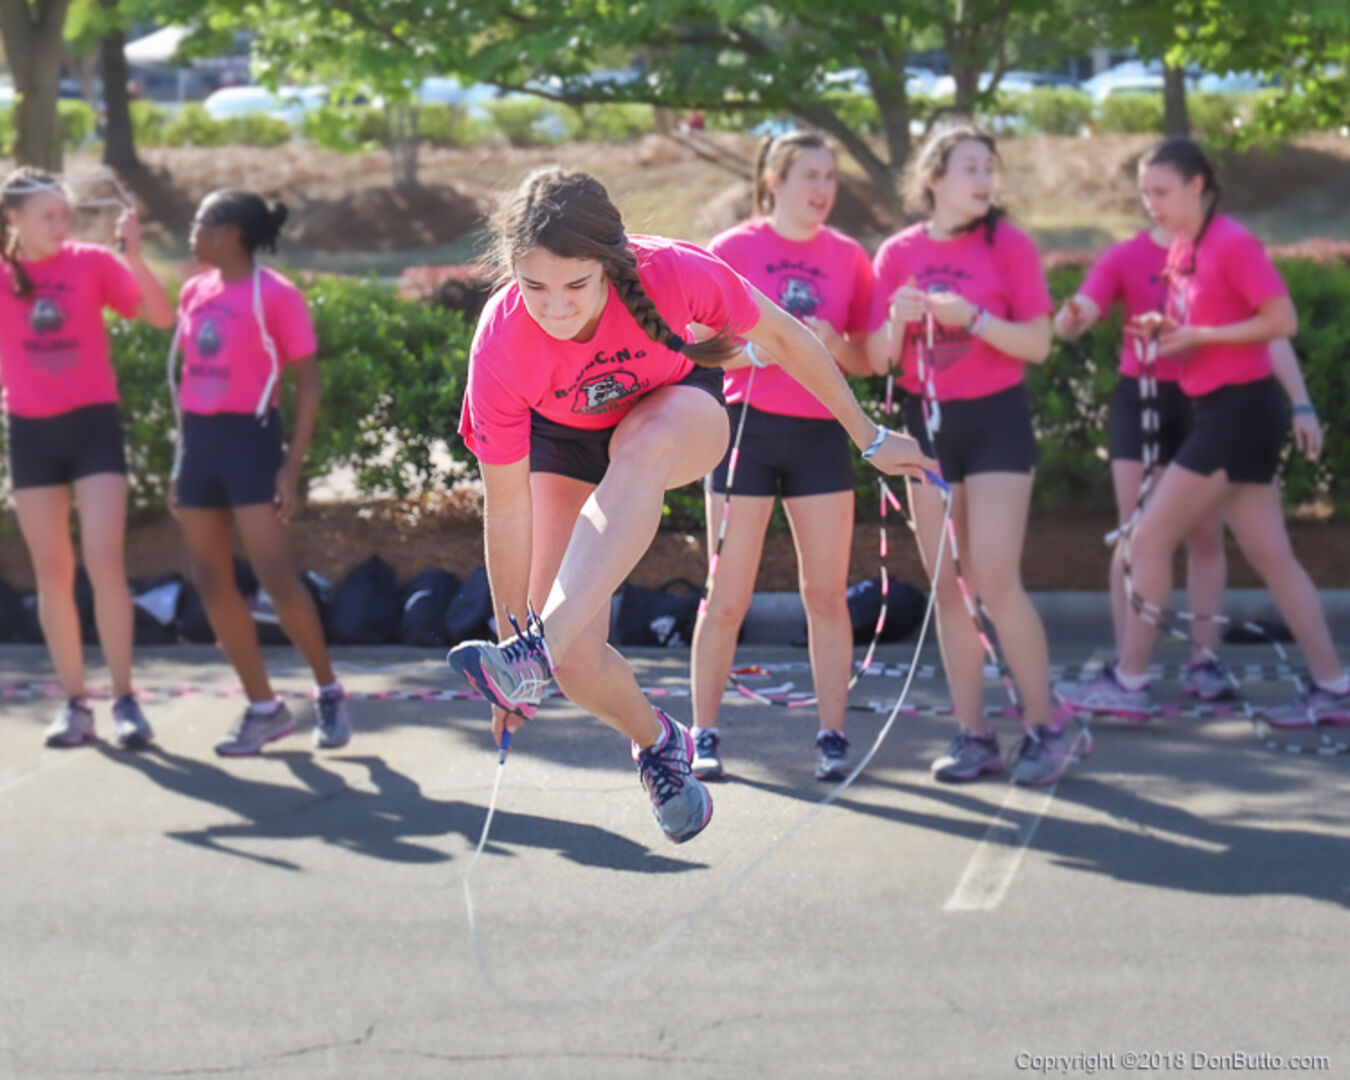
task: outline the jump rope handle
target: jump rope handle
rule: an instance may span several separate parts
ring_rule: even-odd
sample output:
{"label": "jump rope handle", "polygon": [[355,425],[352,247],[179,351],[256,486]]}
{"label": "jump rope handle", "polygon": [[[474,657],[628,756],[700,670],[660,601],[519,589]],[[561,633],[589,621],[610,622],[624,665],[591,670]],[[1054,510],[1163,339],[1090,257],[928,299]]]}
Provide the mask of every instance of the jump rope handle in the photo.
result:
{"label": "jump rope handle", "polygon": [[508,730],[504,728],[502,734],[500,745],[499,761],[499,765],[504,766],[510,748],[512,733]]}

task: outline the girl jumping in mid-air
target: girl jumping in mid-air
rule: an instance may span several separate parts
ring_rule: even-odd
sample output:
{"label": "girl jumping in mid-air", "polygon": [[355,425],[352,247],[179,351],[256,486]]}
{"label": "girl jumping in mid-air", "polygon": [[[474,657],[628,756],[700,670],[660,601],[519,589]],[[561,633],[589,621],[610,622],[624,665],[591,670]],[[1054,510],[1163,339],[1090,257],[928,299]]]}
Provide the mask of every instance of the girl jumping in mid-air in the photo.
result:
{"label": "girl jumping in mid-air", "polygon": [[[501,642],[467,641],[451,651],[449,660],[492,704],[497,738],[532,716],[554,677],[567,697],[627,736],[659,825],[674,842],[688,841],[705,827],[712,813],[712,797],[690,771],[694,750],[690,732],[646,700],[625,660],[607,642],[610,599],[649,545],[660,523],[665,491],[700,479],[722,459],[730,436],[719,366],[741,350],[735,334],[763,349],[839,418],[854,443],[884,472],[918,475],[930,463],[911,440],[869,420],[818,338],[714,256],[683,242],[629,235],[602,184],[586,174],[551,167],[529,175],[496,215],[497,257],[508,284],[491,299],[479,322],[472,347],[461,433],[481,463],[485,493],[485,549]],[[694,323],[718,332],[696,344],[685,335]],[[516,616],[526,616],[525,627],[514,633]]]}
{"label": "girl jumping in mid-air", "polygon": [[1290,546],[1276,473],[1290,423],[1281,380],[1293,395],[1295,428],[1304,451],[1316,454],[1321,435],[1290,348],[1279,340],[1294,336],[1298,318],[1282,279],[1259,242],[1234,220],[1218,212],[1219,186],[1211,163],[1196,143],[1177,136],[1160,143],[1142,159],[1141,190],[1154,220],[1174,235],[1167,266],[1172,293],[1168,317],[1140,320],[1138,332],[1157,336],[1159,356],[1184,356],[1179,385],[1194,401],[1194,426],[1155,486],[1132,537],[1131,611],[1119,660],[1089,682],[1060,684],[1055,691],[1068,706],[1088,711],[1140,717],[1154,713],[1147,668],[1158,636],[1158,623],[1171,595],[1171,561],[1176,547],[1207,515],[1220,511],[1248,562],[1263,580],[1311,669],[1313,685],[1292,703],[1266,712],[1271,724],[1290,727],[1327,723],[1350,724],[1350,676],[1340,664],[1315,587]]}
{"label": "girl jumping in mid-air", "polygon": [[[723,381],[733,431],[746,414],[733,490],[728,489],[729,454],[709,477],[707,508],[711,553],[727,497],[733,503],[706,608],[700,613],[693,636],[692,681],[696,775],[704,779],[722,776],[717,716],[733,660],[739,630],[749,606],[775,496],[782,496],[798,554],[799,575],[820,724],[815,741],[817,779],[841,779],[849,769],[844,721],[853,640],[846,593],[854,518],[853,466],[847,433],[827,408],[768,355],[750,346],[756,366],[728,370]],[[718,235],[708,248],[817,335],[842,370],[857,375],[871,374],[862,345],[873,280],[871,264],[860,244],[825,225],[837,195],[836,156],[821,136],[805,131],[764,139],[755,162],[755,218]]]}
{"label": "girl jumping in mid-air", "polygon": [[[194,256],[211,269],[188,280],[181,291],[175,344],[183,353],[182,377],[176,403],[181,415],[180,437],[170,503],[180,523],[211,626],[242,683],[249,702],[237,724],[215,748],[221,756],[251,755],[297,728],[293,715],[269,683],[252,616],[235,584],[233,562],[235,528],[258,580],[272,599],[282,629],[306,659],[315,677],[318,717],[312,735],[316,748],[339,748],[348,742],[351,730],[345,692],[334,675],[315,604],[292,566],[285,527],[297,508],[301,469],[319,411],[320,382],[313,325],[302,293],[284,277],[256,261],[258,250],[274,250],[287,210],[245,190],[222,190],[205,197],[194,218],[190,239]],[[296,373],[297,395],[288,449],[277,407],[281,377],[288,368]]]}
{"label": "girl jumping in mid-air", "polygon": [[142,258],[139,222],[133,210],[124,211],[115,228],[126,261],[100,245],[71,241],[71,202],[56,176],[25,166],[9,174],[0,190],[4,214],[0,276],[0,380],[3,384],[9,472],[17,518],[36,572],[39,620],[66,704],[44,733],[49,746],[71,747],[96,738],[94,717],[86,695],[80,619],[74,598],[75,554],[70,533],[71,489],[80,515],[82,555],[93,589],[96,627],[112,681],[114,736],[120,747],[148,745],[154,735],[133,693],[131,678],[134,613],[125,571],[124,548],[128,484],[118,393],[103,316],[105,308],[165,329],[172,323],[172,304]]}

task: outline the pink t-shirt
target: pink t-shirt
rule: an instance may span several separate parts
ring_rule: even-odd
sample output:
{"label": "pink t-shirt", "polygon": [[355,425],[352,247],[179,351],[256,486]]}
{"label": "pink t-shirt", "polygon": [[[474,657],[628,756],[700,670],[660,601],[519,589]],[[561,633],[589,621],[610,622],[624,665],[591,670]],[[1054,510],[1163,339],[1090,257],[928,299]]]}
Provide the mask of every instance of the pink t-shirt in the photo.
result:
{"label": "pink t-shirt", "polygon": [[[638,325],[611,285],[597,330],[588,341],[559,341],[549,336],[528,313],[517,284],[513,283],[491,297],[480,319],[471,348],[467,388],[459,429],[469,449],[485,464],[510,464],[528,456],[531,412],[576,429],[597,430],[616,426],[645,393],[682,380],[695,366],[687,357],[653,341]],[[654,237],[629,236],[644,289],[672,330],[684,335],[692,322],[737,334],[752,329],[759,319],[758,303],[749,284],[720,259],[690,244]]]}
{"label": "pink t-shirt", "polygon": [[[865,330],[874,277],[870,261],[860,243],[829,227],[821,228],[810,241],[791,241],[777,232],[768,219],[760,218],[740,224],[714,238],[708,247],[782,308],[798,318],[819,317],[841,334]],[[818,399],[780,367],[774,365],[755,371],[751,405],[758,410],[799,417],[828,418],[833,415]],[[744,402],[751,369],[743,368],[726,372],[723,389],[728,403]]]}
{"label": "pink t-shirt", "polygon": [[[1226,215],[1216,215],[1196,247],[1183,238],[1175,239],[1169,253],[1167,273],[1171,290],[1172,315],[1183,325],[1220,326],[1248,320],[1263,303],[1287,294],[1286,286],[1261,243],[1242,226]],[[1217,344],[1197,347],[1182,367],[1179,383],[1183,391],[1194,398],[1224,386],[1254,382],[1270,376],[1274,372],[1268,342],[1249,344]],[[1194,249],[1194,272],[1189,272]]]}
{"label": "pink t-shirt", "polygon": [[15,296],[14,274],[8,260],[0,260],[0,381],[4,385],[3,402],[6,413],[29,418],[48,417],[90,405],[118,402],[118,393],[102,311],[108,307],[127,319],[135,316],[141,297],[139,286],[129,267],[103,246],[70,241],[57,254],[39,261],[19,260],[34,283],[34,294],[24,301]]}
{"label": "pink t-shirt", "polygon": [[[196,414],[254,413],[273,370],[272,360],[266,350],[254,308],[253,277],[225,282],[216,269],[195,276],[184,284],[179,300],[180,346],[183,355],[179,401],[184,412]],[[315,353],[318,345],[304,296],[296,286],[269,267],[258,270],[262,317],[276,350],[279,369]],[[279,392],[279,380],[271,402],[275,406]]]}
{"label": "pink t-shirt", "polygon": [[[886,324],[891,296],[913,277],[918,287],[928,292],[951,291],[982,307],[996,317],[1022,323],[1054,311],[1038,252],[1029,237],[1003,220],[997,225],[993,244],[987,243],[984,225],[951,240],[931,240],[922,221],[889,238],[879,250],[875,261],[877,284],[872,295],[868,327],[873,332]],[[969,399],[991,395],[1023,382],[1025,364],[968,333],[965,328],[935,325],[932,364],[938,400]],[[910,393],[918,393],[916,345],[926,337],[923,320],[908,325],[902,352],[902,384]]]}
{"label": "pink t-shirt", "polygon": [[[1141,230],[1135,237],[1109,247],[1091,268],[1078,291],[1096,304],[1104,318],[1118,299],[1123,305],[1126,322],[1137,316],[1152,312],[1162,313],[1166,311],[1168,292],[1165,272],[1169,249],[1155,242],[1148,230]],[[1141,372],[1135,345],[1136,338],[1125,332],[1122,337],[1122,351],[1118,371],[1123,375],[1137,378]],[[1161,381],[1177,381],[1182,363],[1181,357],[1169,356],[1155,359],[1156,377]]]}

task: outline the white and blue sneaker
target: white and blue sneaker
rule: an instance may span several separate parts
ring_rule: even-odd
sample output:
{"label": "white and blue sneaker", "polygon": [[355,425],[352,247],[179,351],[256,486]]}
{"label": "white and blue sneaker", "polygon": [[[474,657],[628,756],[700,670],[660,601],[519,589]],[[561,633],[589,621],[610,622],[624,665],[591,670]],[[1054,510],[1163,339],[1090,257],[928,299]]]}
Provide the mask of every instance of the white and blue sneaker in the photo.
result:
{"label": "white and blue sneaker", "polygon": [[719,780],[724,778],[724,771],[719,752],[720,737],[717,728],[694,728],[692,732],[694,751],[691,767],[693,775],[700,780]]}
{"label": "white and blue sneaker", "polygon": [[1090,754],[1092,747],[1091,735],[1086,728],[1081,729],[1082,741],[1080,749],[1074,752],[1074,733],[1061,728],[1055,729],[1039,723],[1024,736],[1012,768],[1011,779],[1013,783],[1025,786],[1046,786],[1060,779],[1071,764]]}
{"label": "white and blue sneaker", "polygon": [[96,739],[93,712],[84,698],[70,699],[43,733],[47,747],[64,748],[71,748]]}
{"label": "white and blue sneaker", "polygon": [[641,750],[635,742],[631,748],[641,781],[651,800],[654,815],[662,831],[674,843],[683,843],[698,835],[709,823],[713,810],[712,798],[706,787],[693,775],[691,765],[695,752],[693,740],[689,731],[657,708],[655,712],[664,729],[662,738],[650,747]]}
{"label": "white and blue sneaker", "polygon": [[991,731],[980,735],[963,730],[955,735],[943,754],[932,763],[931,772],[935,779],[945,782],[959,782],[975,780],[982,774],[1000,772],[1005,769],[996,734]]}
{"label": "white and blue sneaker", "polygon": [[848,756],[849,744],[848,740],[841,731],[823,730],[818,733],[815,742],[817,758],[814,775],[817,780],[828,781],[842,780],[847,776],[851,768],[851,763]]}
{"label": "white and blue sneaker", "polygon": [[335,689],[320,692],[317,698],[317,716],[312,735],[313,746],[317,749],[338,749],[345,746],[350,740],[352,730],[347,705],[346,691],[339,687]]}
{"label": "white and blue sneaker", "polygon": [[1157,706],[1148,687],[1135,691],[1126,689],[1118,680],[1116,666],[1112,664],[1105,667],[1094,677],[1084,681],[1068,681],[1055,684],[1053,691],[1059,701],[1076,712],[1116,716],[1134,723],[1148,723],[1157,711]]}
{"label": "white and blue sneaker", "polygon": [[129,693],[117,698],[112,707],[112,712],[114,723],[114,737],[118,746],[124,749],[139,749],[147,746],[154,740],[154,734],[134,694]]}

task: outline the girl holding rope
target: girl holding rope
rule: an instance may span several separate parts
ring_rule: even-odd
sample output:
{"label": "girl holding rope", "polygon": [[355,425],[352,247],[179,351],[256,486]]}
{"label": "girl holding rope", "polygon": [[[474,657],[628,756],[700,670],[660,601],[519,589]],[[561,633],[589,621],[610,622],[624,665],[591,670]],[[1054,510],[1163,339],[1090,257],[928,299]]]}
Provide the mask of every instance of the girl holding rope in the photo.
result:
{"label": "girl holding rope", "polygon": [[1322,438],[1288,339],[1297,331],[1297,315],[1284,284],[1261,244],[1236,221],[1218,212],[1219,187],[1213,166],[1196,142],[1175,136],[1158,144],[1141,161],[1141,189],[1153,220],[1173,234],[1167,269],[1172,294],[1169,315],[1136,320],[1138,333],[1157,337],[1158,356],[1184,355],[1179,385],[1194,401],[1194,427],[1153,488],[1133,532],[1125,581],[1132,608],[1119,660],[1090,682],[1057,685],[1056,693],[1071,709],[1148,717],[1154,710],[1147,670],[1171,590],[1171,559],[1177,544],[1209,514],[1219,510],[1249,563],[1260,576],[1309,664],[1313,685],[1288,705],[1266,711],[1268,721],[1279,727],[1350,723],[1350,679],[1337,654],[1315,587],[1290,546],[1276,473],[1290,422],[1281,382],[1294,400],[1294,428],[1300,449],[1315,457]]}
{"label": "girl holding rope", "polygon": [[[1124,528],[1134,512],[1145,472],[1140,382],[1143,339],[1131,332],[1130,323],[1139,316],[1164,310],[1168,296],[1164,270],[1172,235],[1157,224],[1110,248],[1094,264],[1076,294],[1058,311],[1053,324],[1062,340],[1075,341],[1120,301],[1127,321],[1119,364],[1119,377],[1111,399],[1108,426],[1108,442],[1119,527]],[[1217,615],[1221,612],[1226,571],[1222,517],[1216,508],[1186,537],[1188,598],[1192,610]],[[1150,465],[1160,468],[1170,462],[1192,428],[1192,404],[1178,384],[1182,357],[1158,357],[1146,376],[1155,379],[1158,430],[1149,434],[1158,447],[1158,460]],[[1194,647],[1183,677],[1183,691],[1206,702],[1234,697],[1232,678],[1214,656],[1219,643],[1219,624],[1210,618],[1194,625]],[[1129,608],[1124,589],[1123,545],[1116,543],[1110,569],[1110,593],[1117,656],[1122,650]]]}
{"label": "girl holding rope", "polygon": [[142,257],[140,227],[134,209],[123,210],[115,230],[123,258],[101,246],[71,240],[71,200],[57,177],[26,166],[10,173],[0,190],[4,213],[0,278],[0,380],[3,384],[9,472],[17,518],[35,568],[41,627],[66,703],[44,734],[49,747],[74,747],[97,736],[86,690],[80,621],[73,593],[75,554],[70,534],[71,488],[80,517],[82,554],[93,590],[96,626],[112,683],[114,734],[119,747],[132,748],[147,745],[154,737],[131,688],[133,608],[125,571],[124,550],[128,483],[118,393],[103,316],[105,307],[125,318],[140,317],[162,329],[172,324],[172,304]]}
{"label": "girl holding rope", "polygon": [[[233,559],[236,526],[256,576],[273,601],[282,628],[314,671],[318,715],[312,738],[316,748],[336,749],[348,743],[351,730],[345,694],[333,670],[315,604],[291,564],[285,527],[297,509],[299,477],[319,412],[320,382],[313,325],[302,293],[283,276],[257,263],[258,249],[273,251],[287,210],[245,190],[220,190],[204,198],[194,218],[189,240],[195,257],[210,269],[186,281],[180,295],[178,324],[169,361],[171,389],[181,422],[170,500],[182,529],[212,629],[241,681],[249,703],[235,726],[214,749],[222,756],[254,755],[268,742],[293,733],[297,726],[292,714],[270,685],[251,613],[234,583]],[[283,432],[278,407],[280,378],[288,368],[296,373],[297,391],[289,448],[283,451]],[[182,388],[172,388],[178,347],[183,353]]]}
{"label": "girl holding rope", "polygon": [[[1020,565],[1037,452],[1023,380],[1026,364],[1044,362],[1050,350],[1052,305],[1038,254],[1029,238],[1006,221],[995,199],[998,162],[994,138],[970,126],[960,126],[935,134],[918,158],[908,198],[927,218],[890,238],[878,251],[868,350],[874,371],[884,373],[898,360],[908,398],[905,407],[906,426],[941,463],[943,477],[952,488],[952,526],[971,578],[968,590],[958,578],[954,559],[944,560],[937,586],[939,640],[959,731],[931,769],[939,781],[967,781],[1004,768],[996,734],[984,719],[983,667],[988,637],[969,594],[977,595],[996,629],[1021,698],[1024,730],[1012,772],[1014,782],[1041,786],[1061,777],[1072,758],[1073,738],[1052,719],[1047,639],[1043,625],[1021,582]],[[940,545],[949,541],[941,530],[943,508],[933,490],[910,484],[910,500],[924,563],[931,575]]]}
{"label": "girl holding rope", "polygon": [[[850,769],[844,722],[852,648],[852,631],[846,595],[854,513],[854,479],[848,435],[831,412],[766,353],[747,345],[751,366],[728,367],[723,384],[733,431],[746,413],[732,492],[728,489],[729,454],[708,477],[707,512],[710,557],[716,548],[715,534],[727,499],[734,496],[706,604],[699,612],[692,640],[694,774],[705,780],[723,776],[716,719],[732,665],[739,630],[750,602],[775,497],[781,494],[798,555],[800,589],[807,618],[809,651],[821,722],[815,741],[817,780],[840,780]],[[817,335],[841,370],[858,376],[871,374],[862,343],[873,281],[872,265],[860,244],[826,225],[837,191],[835,154],[819,134],[796,132],[762,141],[755,165],[754,210],[758,216],[717,236],[708,248]]]}
{"label": "girl holding rope", "polygon": [[[448,661],[492,704],[494,734],[499,742],[532,716],[554,678],[567,697],[626,736],[659,825],[673,842],[687,841],[704,829],[712,813],[712,797],[690,770],[694,749],[689,731],[646,701],[629,666],[607,642],[610,597],[640,559],[659,526],[665,491],[705,476],[725,454],[729,433],[719,367],[741,350],[733,334],[760,346],[839,417],[854,444],[883,472],[917,475],[930,463],[912,440],[868,420],[820,340],[713,255],[679,241],[629,235],[602,184],[584,173],[549,167],[529,175],[496,215],[497,259],[506,283],[484,310],[473,341],[461,432],[483,467],[486,559],[502,641],[466,641],[451,651]],[[691,323],[716,329],[714,338],[695,343],[684,336]]]}

